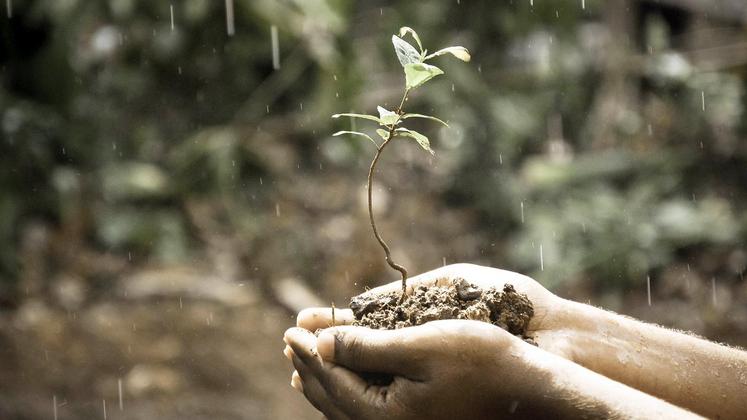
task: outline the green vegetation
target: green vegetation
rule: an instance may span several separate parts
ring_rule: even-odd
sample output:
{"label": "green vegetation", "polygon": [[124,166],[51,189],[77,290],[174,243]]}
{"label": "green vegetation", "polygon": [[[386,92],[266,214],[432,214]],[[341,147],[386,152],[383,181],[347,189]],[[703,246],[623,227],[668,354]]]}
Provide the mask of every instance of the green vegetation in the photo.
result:
{"label": "green vegetation", "polygon": [[[379,116],[350,113],[334,114],[333,118],[345,117],[360,118],[376,122],[385,129],[377,129],[376,132],[383,141],[380,145],[370,136],[362,132],[354,131],[338,131],[333,136],[347,134],[359,136],[368,139],[375,145],[377,150],[371,163],[367,179],[367,197],[370,222],[374,235],[385,253],[387,264],[393,269],[400,272],[402,280],[402,300],[405,296],[408,272],[405,267],[393,261],[390,248],[378,232],[374,217],[372,199],[372,188],[376,165],[385,147],[396,137],[413,139],[426,151],[435,154],[431,148],[429,140],[424,134],[399,125],[409,118],[420,118],[434,120],[448,127],[446,123],[438,118],[428,115],[405,112],[404,107],[410,93],[416,88],[421,86],[432,78],[445,73],[439,67],[424,63],[428,60],[446,54],[450,54],[463,61],[470,61],[471,57],[466,48],[459,46],[455,46],[444,48],[429,55],[422,45],[420,38],[412,28],[401,27],[398,35],[392,35],[392,42],[399,61],[404,70],[405,78],[405,86],[401,101],[395,110],[389,110],[377,105]],[[411,35],[418,45],[419,51],[402,38],[406,34]]]}

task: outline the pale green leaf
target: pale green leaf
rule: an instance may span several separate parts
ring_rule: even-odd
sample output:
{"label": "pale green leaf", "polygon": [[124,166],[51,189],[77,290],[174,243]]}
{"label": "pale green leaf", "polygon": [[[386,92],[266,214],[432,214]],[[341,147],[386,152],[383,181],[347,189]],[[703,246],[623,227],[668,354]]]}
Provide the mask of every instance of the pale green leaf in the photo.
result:
{"label": "pale green leaf", "polygon": [[434,77],[443,73],[443,71],[437,67],[422,63],[414,63],[405,65],[404,69],[406,77],[406,88],[409,90],[413,89],[423,84]]}
{"label": "pale green leaf", "polygon": [[382,140],[386,140],[388,138],[389,134],[390,133],[386,130],[382,129],[377,129],[376,132],[382,139]]}
{"label": "pale green leaf", "polygon": [[407,114],[402,115],[402,119],[413,118],[421,118],[433,120],[438,122],[442,124],[447,127],[449,127],[447,123],[440,119],[432,116],[427,115],[410,113],[405,113]]}
{"label": "pale green leaf", "polygon": [[450,47],[444,48],[436,52],[425,57],[424,60],[426,60],[446,54],[451,54],[462,61],[469,62],[471,58],[470,54],[466,48],[459,46],[454,46]]}
{"label": "pale green leaf", "polygon": [[377,143],[368,135],[364,133],[355,131],[339,131],[331,135],[334,136],[338,136],[342,135],[347,134],[365,137],[378,147],[379,147]]}
{"label": "pale green leaf", "polygon": [[399,119],[399,115],[392,111],[387,110],[380,106],[376,106],[379,113],[379,119],[381,125],[393,125],[397,123]]}
{"label": "pale green leaf", "polygon": [[429,139],[425,136],[418,132],[404,128],[396,128],[396,134],[400,136],[407,137],[415,139],[422,148],[427,151],[433,155],[436,153],[432,150],[430,146]]}
{"label": "pale green leaf", "polygon": [[341,114],[336,114],[332,115],[332,118],[346,117],[359,118],[370,120],[374,121],[381,124],[381,120],[377,117],[372,115],[363,114],[349,113],[339,113]]}
{"label": "pale green leaf", "polygon": [[415,40],[419,47],[421,51],[423,51],[423,47],[420,39],[416,32],[412,29],[412,28],[404,26],[406,27],[401,27],[399,31],[399,36],[403,38],[408,33],[410,33]]}
{"label": "pale green leaf", "polygon": [[392,40],[398,59],[403,67],[409,64],[418,63],[421,61],[421,55],[412,45],[400,38],[393,34]]}

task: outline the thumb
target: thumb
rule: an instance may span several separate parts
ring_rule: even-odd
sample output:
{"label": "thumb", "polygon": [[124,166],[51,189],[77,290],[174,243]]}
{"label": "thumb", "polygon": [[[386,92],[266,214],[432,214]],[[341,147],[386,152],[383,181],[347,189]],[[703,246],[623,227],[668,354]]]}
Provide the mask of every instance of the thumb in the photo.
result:
{"label": "thumb", "polygon": [[423,359],[419,346],[415,346],[417,339],[414,328],[409,328],[393,330],[374,330],[364,327],[343,326],[324,330],[317,337],[317,352],[322,359],[345,367],[356,372],[379,373],[389,374],[395,376],[402,376],[412,379],[420,379],[423,373]]}

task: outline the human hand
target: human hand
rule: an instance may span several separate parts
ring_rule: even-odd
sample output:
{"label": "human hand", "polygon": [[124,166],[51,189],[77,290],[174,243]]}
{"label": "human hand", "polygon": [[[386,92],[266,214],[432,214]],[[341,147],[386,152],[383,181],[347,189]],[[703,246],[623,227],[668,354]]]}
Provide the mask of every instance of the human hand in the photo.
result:
{"label": "human hand", "polygon": [[[311,403],[330,419],[489,418],[532,416],[537,408],[537,396],[542,396],[548,377],[526,363],[525,352],[538,350],[498,327],[483,322],[462,320],[432,321],[421,326],[392,330],[373,330],[363,327],[341,326],[322,331],[318,338],[304,328],[290,328],[284,338],[288,346],[284,352],[292,361],[296,370],[293,380],[294,387],[300,389]],[[367,380],[365,372],[388,376],[388,382],[377,384]]]}
{"label": "human hand", "polygon": [[[444,286],[450,284],[451,280],[460,277],[484,289],[492,287],[501,290],[505,284],[512,284],[517,292],[524,294],[531,300],[534,308],[534,315],[530,321],[526,334],[536,342],[539,347],[572,360],[572,349],[569,344],[567,332],[573,320],[568,320],[566,314],[567,301],[553,294],[531,278],[514,272],[471,264],[453,264],[430,271],[408,279],[407,294],[411,293],[418,285]],[[312,331],[336,325],[347,325],[353,322],[353,313],[348,309],[336,309],[333,324],[331,308],[309,308],[300,312],[297,318],[297,326]],[[401,290],[401,282],[397,281],[369,290],[363,294],[379,294]]]}

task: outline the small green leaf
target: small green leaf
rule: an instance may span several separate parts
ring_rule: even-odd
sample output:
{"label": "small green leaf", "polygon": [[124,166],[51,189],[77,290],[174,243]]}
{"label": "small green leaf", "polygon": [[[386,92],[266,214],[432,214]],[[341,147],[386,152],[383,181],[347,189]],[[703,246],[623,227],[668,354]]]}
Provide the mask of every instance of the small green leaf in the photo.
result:
{"label": "small green leaf", "polygon": [[393,125],[397,123],[400,118],[398,114],[392,111],[387,110],[380,106],[376,106],[379,113],[379,119],[381,125]]}
{"label": "small green leaf", "polygon": [[421,61],[421,55],[412,45],[400,38],[393,34],[392,40],[398,59],[403,67],[409,64],[418,63]]}
{"label": "small green leaf", "polygon": [[415,139],[421,147],[425,150],[429,152],[433,155],[435,155],[434,151],[430,147],[429,139],[425,136],[415,131],[407,129],[407,128],[396,128],[396,134],[400,136],[409,137]]}
{"label": "small green leaf", "polygon": [[408,113],[401,116],[402,119],[413,118],[421,118],[433,120],[438,122],[442,124],[447,127],[450,127],[447,123],[440,119],[432,116],[420,114]]}
{"label": "small green leaf", "polygon": [[376,145],[377,149],[379,147],[378,145],[371,137],[364,133],[355,131],[339,131],[331,135],[334,136],[339,136],[344,134],[348,134],[360,136],[364,137],[371,141],[372,143]]}
{"label": "small green leaf", "polygon": [[457,58],[463,61],[468,62],[471,60],[471,56],[467,49],[463,47],[459,46],[454,46],[450,47],[444,48],[436,52],[425,57],[424,60],[426,60],[446,54],[451,54]]}
{"label": "small green leaf", "polygon": [[337,118],[345,116],[346,117],[359,118],[371,120],[381,124],[381,120],[377,117],[372,115],[363,114],[349,113],[339,113],[341,114],[336,114],[332,115],[332,118]]}
{"label": "small green leaf", "polygon": [[388,137],[389,133],[387,130],[381,129],[377,129],[376,132],[382,139],[382,140],[386,140]]}
{"label": "small green leaf", "polygon": [[412,63],[404,66],[406,78],[406,87],[408,90],[413,89],[423,84],[434,77],[443,73],[443,71],[437,67],[422,63]]}
{"label": "small green leaf", "polygon": [[399,31],[399,36],[403,38],[408,33],[410,33],[417,43],[421,51],[423,51],[422,43],[421,42],[419,37],[415,31],[412,28],[404,26],[406,27],[401,27]]}

